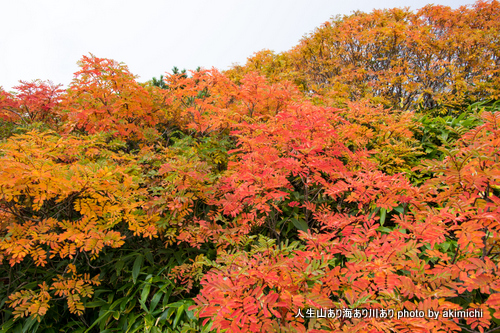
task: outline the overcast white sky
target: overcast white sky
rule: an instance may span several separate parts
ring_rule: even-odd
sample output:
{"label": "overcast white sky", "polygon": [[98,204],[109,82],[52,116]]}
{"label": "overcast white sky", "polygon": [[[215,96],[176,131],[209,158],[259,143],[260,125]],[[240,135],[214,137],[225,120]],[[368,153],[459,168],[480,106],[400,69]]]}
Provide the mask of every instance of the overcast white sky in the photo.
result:
{"label": "overcast white sky", "polygon": [[356,0],[192,0],[26,0],[0,0],[1,17],[0,22],[0,84],[7,92],[21,80],[43,79],[68,85],[78,68],[76,62],[85,54],[92,53],[99,57],[110,58],[127,64],[131,72],[140,76],[140,81],[145,81],[171,70],[173,66],[189,69],[198,67],[227,69],[234,63],[244,64],[247,57],[262,49],[269,49],[279,52],[290,49],[306,34],[336,14],[349,14],[356,9],[368,12],[375,8],[410,7],[415,10],[430,2],[455,8],[462,5],[473,4],[474,0]]}

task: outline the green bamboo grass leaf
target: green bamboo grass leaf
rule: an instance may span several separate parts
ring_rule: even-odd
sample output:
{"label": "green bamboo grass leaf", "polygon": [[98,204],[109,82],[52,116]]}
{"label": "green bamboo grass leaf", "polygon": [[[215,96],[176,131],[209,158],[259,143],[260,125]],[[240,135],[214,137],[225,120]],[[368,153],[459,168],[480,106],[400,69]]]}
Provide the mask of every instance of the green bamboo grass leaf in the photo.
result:
{"label": "green bamboo grass leaf", "polygon": [[177,311],[176,316],[173,322],[173,327],[174,329],[177,325],[184,311],[184,304],[177,308]]}
{"label": "green bamboo grass leaf", "polygon": [[139,275],[144,258],[142,256],[138,256],[135,260],[133,266],[132,273],[133,283],[135,284]]}
{"label": "green bamboo grass leaf", "polygon": [[380,225],[383,226],[385,222],[386,216],[387,211],[386,210],[385,208],[381,208],[380,213],[381,211],[380,221]]}
{"label": "green bamboo grass leaf", "polygon": [[299,220],[295,218],[292,218],[291,220],[294,226],[298,229],[302,231],[307,232],[308,228],[308,227],[307,223],[303,220]]}
{"label": "green bamboo grass leaf", "polygon": [[151,284],[146,284],[143,289],[141,293],[141,296],[140,303],[145,304],[145,302],[146,302],[150,292]]}

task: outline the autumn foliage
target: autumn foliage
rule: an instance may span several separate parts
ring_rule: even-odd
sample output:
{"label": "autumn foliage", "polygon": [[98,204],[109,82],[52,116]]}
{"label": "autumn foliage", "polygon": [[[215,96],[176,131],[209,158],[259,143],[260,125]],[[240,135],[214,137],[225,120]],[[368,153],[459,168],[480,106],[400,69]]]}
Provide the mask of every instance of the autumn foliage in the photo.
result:
{"label": "autumn foliage", "polygon": [[14,87],[18,92],[14,94],[0,90],[0,118],[19,123],[23,123],[44,122],[50,124],[57,120],[57,115],[54,109],[60,101],[60,97],[63,91],[60,85],[55,85],[50,82],[44,82],[39,80],[31,82],[20,81],[20,85]]}
{"label": "autumn foliage", "polygon": [[[500,155],[500,113],[498,107],[498,43],[500,4],[496,1],[477,1],[473,6],[456,9],[429,5],[415,12],[404,9],[381,10],[333,19],[302,40],[296,48],[278,55],[265,50],[225,73],[212,69],[166,75],[165,81],[140,83],[124,64],[91,55],[82,57],[73,81],[66,91],[48,81],[22,82],[13,93],[0,90],[0,272],[1,332],[27,331],[224,332],[493,332],[500,326]],[[475,311],[482,315],[464,318],[443,315],[455,311]],[[424,313],[423,317],[396,314],[405,312]],[[430,310],[441,314],[436,319],[427,315]],[[366,317],[368,311],[386,315]]]}
{"label": "autumn foliage", "polygon": [[413,12],[406,8],[375,10],[370,13],[357,12],[349,16],[337,17],[325,23],[309,35],[305,36],[299,44],[289,51],[277,55],[267,50],[256,53],[244,66],[238,66],[229,71],[229,75],[237,80],[250,71],[257,71],[274,81],[283,79],[294,80],[304,92],[320,94],[326,97],[330,103],[339,104],[363,98],[370,98],[383,105],[405,110],[419,108],[436,108],[443,111],[482,99],[499,99],[499,51],[498,40],[500,4],[496,1],[477,1],[474,5],[454,10],[446,6],[430,5]]}

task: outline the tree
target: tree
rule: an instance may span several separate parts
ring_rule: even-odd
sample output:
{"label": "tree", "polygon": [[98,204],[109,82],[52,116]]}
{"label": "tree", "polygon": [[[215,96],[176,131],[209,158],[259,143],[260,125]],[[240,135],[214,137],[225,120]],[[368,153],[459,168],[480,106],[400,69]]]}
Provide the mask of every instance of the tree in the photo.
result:
{"label": "tree", "polygon": [[67,131],[84,131],[91,134],[102,131],[111,132],[130,141],[135,141],[154,138],[158,133],[155,127],[166,120],[167,116],[165,95],[155,87],[143,86],[136,82],[136,77],[129,72],[127,67],[112,60],[99,58],[92,55],[83,57],[79,63],[81,70],[75,73],[75,77],[69,88],[61,105],[61,113],[67,117]]}
{"label": "tree", "polygon": [[0,116],[5,120],[20,123],[30,124],[36,122],[43,122],[47,124],[53,124],[59,121],[56,109],[60,101],[63,90],[60,89],[61,85],[55,85],[49,81],[34,80],[33,82],[20,81],[20,85],[13,87],[17,91],[13,93],[8,93],[2,90],[0,100]]}

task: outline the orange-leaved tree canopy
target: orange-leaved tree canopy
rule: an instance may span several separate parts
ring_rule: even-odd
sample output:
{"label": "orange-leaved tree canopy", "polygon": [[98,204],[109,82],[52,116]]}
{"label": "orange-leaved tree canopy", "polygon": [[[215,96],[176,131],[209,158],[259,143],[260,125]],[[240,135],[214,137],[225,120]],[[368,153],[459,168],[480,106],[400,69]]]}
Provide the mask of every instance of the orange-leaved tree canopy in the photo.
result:
{"label": "orange-leaved tree canopy", "polygon": [[136,81],[136,77],[128,70],[127,66],[110,59],[100,58],[91,55],[83,57],[79,63],[81,70],[75,73],[75,77],[61,103],[60,112],[67,117],[67,131],[84,131],[91,134],[101,131],[112,132],[117,136],[133,140],[151,139],[158,135],[156,126],[167,120],[166,101],[162,90],[153,86],[141,85]]}
{"label": "orange-leaved tree canopy", "polygon": [[[153,332],[170,320],[170,331],[281,332],[493,332],[498,326],[500,306],[499,255],[500,186],[499,182],[500,120],[498,112],[478,111],[478,118],[456,131],[453,141],[438,130],[466,120],[459,118],[437,129],[414,118],[414,108],[459,107],[477,100],[498,98],[498,1],[479,1],[473,6],[455,10],[442,6],[427,6],[413,13],[407,9],[387,9],[336,18],[316,30],[291,51],[277,55],[265,50],[224,74],[214,69],[167,76],[163,88],[139,83],[124,64],[91,55],[83,57],[72,84],[65,93],[56,88],[50,96],[44,82],[23,83],[15,94],[0,91],[1,116],[5,122],[47,122],[53,130],[20,131],[0,143],[0,259],[8,275],[5,299],[17,321],[41,321],[45,328],[56,327],[49,320],[62,299],[69,318],[86,332],[99,325],[101,331],[140,329]],[[442,135],[441,160],[423,160],[415,126]],[[424,176],[416,186],[409,179],[420,171]],[[448,313],[478,314],[464,318],[451,318]],[[430,317],[429,310],[440,313],[438,318]],[[399,315],[410,310],[419,316]],[[84,308],[100,308],[92,314]]]}
{"label": "orange-leaved tree canopy", "polygon": [[500,48],[498,43],[500,31],[500,3],[496,0],[486,1],[480,0],[470,7],[464,6],[455,9],[438,5],[429,5],[413,12],[406,8],[375,10],[370,13],[356,12],[352,15],[335,17],[304,38],[298,45],[289,51],[277,55],[264,49],[248,60],[246,66],[236,66],[227,72],[229,76],[239,80],[245,72],[258,71],[273,80],[288,79],[297,82],[304,92],[322,95],[331,103],[343,104],[348,100],[367,98],[384,105],[404,109],[444,107],[451,108],[462,107],[468,103],[483,99],[497,99],[500,95]]}
{"label": "orange-leaved tree canopy", "polygon": [[[23,135],[17,135],[0,144],[0,210],[1,214],[0,235],[0,260],[6,260],[12,267],[26,261],[32,262],[37,266],[49,265],[61,274],[52,281],[39,280],[38,288],[22,289],[9,296],[16,317],[30,315],[38,319],[45,314],[54,296],[61,296],[67,299],[71,313],[82,313],[84,308],[81,298],[92,295],[92,285],[98,285],[100,280],[78,272],[74,265],[77,257],[96,258],[105,247],[120,247],[124,242],[126,229],[137,235],[152,237],[156,235],[155,216],[149,216],[140,207],[145,190],[139,187],[138,178],[129,160],[109,149],[104,136],[78,137],[67,136],[62,137],[53,132],[33,131]],[[66,258],[74,260],[65,267],[54,267],[64,264]]]}

